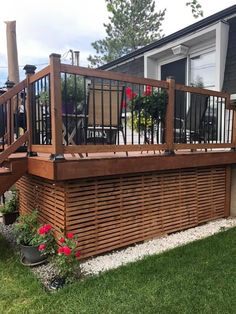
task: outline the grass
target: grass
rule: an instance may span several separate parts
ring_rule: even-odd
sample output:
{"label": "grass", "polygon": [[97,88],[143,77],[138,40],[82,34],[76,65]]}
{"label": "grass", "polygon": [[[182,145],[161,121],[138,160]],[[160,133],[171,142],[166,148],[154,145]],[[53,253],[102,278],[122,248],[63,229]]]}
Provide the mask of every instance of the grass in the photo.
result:
{"label": "grass", "polygon": [[35,278],[28,268],[21,265],[18,258],[9,247],[7,243],[0,237],[0,313],[47,313],[51,314],[56,313],[76,314],[85,313],[103,314],[110,313],[120,313],[124,314],[133,313],[215,313],[236,313],[236,299],[235,295],[236,289],[236,227],[211,237],[170,251],[160,255],[148,257],[141,261],[127,265],[92,278],[88,278],[70,285],[56,293],[47,293]]}

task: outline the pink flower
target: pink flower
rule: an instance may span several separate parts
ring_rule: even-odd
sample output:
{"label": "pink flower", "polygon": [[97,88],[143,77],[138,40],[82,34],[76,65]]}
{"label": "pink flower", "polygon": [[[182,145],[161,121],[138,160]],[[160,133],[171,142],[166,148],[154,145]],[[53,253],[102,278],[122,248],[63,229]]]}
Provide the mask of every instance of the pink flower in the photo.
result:
{"label": "pink flower", "polygon": [[152,92],[152,88],[149,84],[148,86],[147,84],[145,92],[143,94],[146,96],[150,96]]}
{"label": "pink flower", "polygon": [[64,246],[63,249],[65,255],[68,256],[71,254],[71,250],[68,246]]}
{"label": "pink flower", "polygon": [[64,243],[65,241],[65,240],[62,236],[59,240],[60,243]]}
{"label": "pink flower", "polygon": [[75,254],[75,256],[78,260],[80,258],[81,254],[80,250],[79,252],[78,250]]}
{"label": "pink flower", "polygon": [[39,251],[44,251],[46,247],[46,245],[44,244],[40,244],[38,248]]}
{"label": "pink flower", "polygon": [[69,239],[73,239],[74,238],[74,234],[72,233],[67,233],[67,238]]}

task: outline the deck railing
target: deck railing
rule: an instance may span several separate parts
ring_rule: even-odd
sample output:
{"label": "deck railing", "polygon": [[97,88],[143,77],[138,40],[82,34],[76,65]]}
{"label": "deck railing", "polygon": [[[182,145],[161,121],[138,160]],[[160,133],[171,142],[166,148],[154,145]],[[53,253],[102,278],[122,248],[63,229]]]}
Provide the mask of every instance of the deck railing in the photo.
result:
{"label": "deck railing", "polygon": [[26,131],[27,127],[26,117],[24,113],[26,112],[26,80],[24,80],[18,84],[14,86],[9,84],[8,91],[5,91],[0,97],[0,147],[1,151],[4,150],[12,144],[16,140]]}
{"label": "deck railing", "polygon": [[[18,99],[23,95],[23,101],[26,105],[27,127],[29,134],[28,148],[30,152],[46,152],[57,158],[67,153],[129,152],[127,151],[160,150],[171,153],[175,150],[182,149],[235,148],[236,144],[234,129],[235,122],[232,110],[230,106],[230,94],[176,84],[173,78],[162,81],[131,76],[124,74],[61,64],[59,55],[52,54],[50,58],[50,65],[36,74],[27,75],[27,79],[13,88],[0,98],[0,110],[12,112],[7,115],[12,117],[13,106],[7,107],[7,102]],[[7,124],[5,135],[9,133]],[[14,137],[14,131],[10,131],[10,135]]]}

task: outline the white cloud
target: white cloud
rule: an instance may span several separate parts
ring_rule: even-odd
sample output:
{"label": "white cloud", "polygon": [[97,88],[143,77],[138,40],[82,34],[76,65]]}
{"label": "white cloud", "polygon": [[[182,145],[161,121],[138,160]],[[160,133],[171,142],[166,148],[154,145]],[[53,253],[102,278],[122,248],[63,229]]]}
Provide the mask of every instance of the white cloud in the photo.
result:
{"label": "white cloud", "polygon": [[[70,49],[80,50],[80,55],[81,65],[87,65],[86,61],[89,54],[95,52],[91,46],[91,42],[105,37],[105,33],[103,25],[108,19],[108,14],[106,8],[105,0],[42,0],[38,1],[20,0],[13,0],[6,2],[1,6],[0,15],[0,77],[3,77],[3,70],[1,67],[6,65],[6,27],[3,21],[10,20],[16,20],[19,65],[30,64],[39,64],[48,62],[48,58],[51,53],[64,53]],[[156,0],[156,10],[167,8],[166,17],[163,24],[164,34],[167,35],[196,22],[192,17],[190,9],[185,6],[186,0],[170,1],[172,0]],[[203,7],[205,17],[236,3],[234,0],[217,1],[199,0]]]}

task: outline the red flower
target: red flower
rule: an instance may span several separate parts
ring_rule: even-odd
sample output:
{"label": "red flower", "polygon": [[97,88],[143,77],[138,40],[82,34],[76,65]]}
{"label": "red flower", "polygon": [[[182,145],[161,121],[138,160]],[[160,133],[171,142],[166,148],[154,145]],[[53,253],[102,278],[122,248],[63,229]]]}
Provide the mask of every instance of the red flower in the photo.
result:
{"label": "red flower", "polygon": [[41,226],[38,230],[38,234],[43,235],[49,232],[52,228],[52,226],[48,224],[46,225]]}
{"label": "red flower", "polygon": [[127,108],[127,103],[124,101],[122,101],[121,109],[122,108],[123,109]]}
{"label": "red flower", "polygon": [[57,252],[59,253],[57,254],[63,254],[64,252],[64,247],[59,247]]}
{"label": "red flower", "polygon": [[67,233],[67,238],[69,239],[73,239],[74,238],[74,234],[72,233]]}
{"label": "red flower", "polygon": [[40,244],[38,248],[39,251],[44,251],[46,247],[46,245],[44,244]]}
{"label": "red flower", "polygon": [[129,100],[132,100],[135,96],[136,98],[137,94],[133,92],[131,88],[129,87],[127,87],[126,90],[126,95]]}
{"label": "red flower", "polygon": [[65,241],[65,240],[62,236],[59,240],[60,243],[64,243]]}
{"label": "red flower", "polygon": [[64,246],[63,249],[65,255],[68,256],[71,254],[71,250],[68,246]]}
{"label": "red flower", "polygon": [[38,234],[43,235],[45,234],[45,227],[43,226],[38,229]]}
{"label": "red flower", "polygon": [[76,258],[79,259],[81,255],[81,252],[79,251],[78,250],[75,254]]}
{"label": "red flower", "polygon": [[146,96],[150,96],[152,92],[152,88],[149,84],[148,86],[147,84],[145,92],[143,94]]}
{"label": "red flower", "polygon": [[45,233],[48,233],[50,230],[51,232],[52,226],[49,224],[45,225],[44,224]]}

